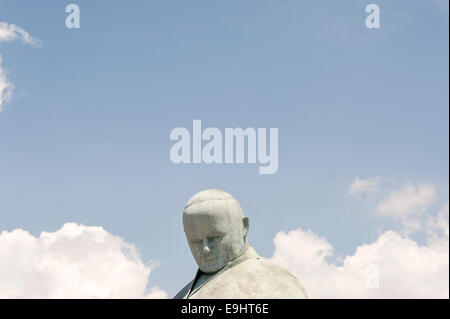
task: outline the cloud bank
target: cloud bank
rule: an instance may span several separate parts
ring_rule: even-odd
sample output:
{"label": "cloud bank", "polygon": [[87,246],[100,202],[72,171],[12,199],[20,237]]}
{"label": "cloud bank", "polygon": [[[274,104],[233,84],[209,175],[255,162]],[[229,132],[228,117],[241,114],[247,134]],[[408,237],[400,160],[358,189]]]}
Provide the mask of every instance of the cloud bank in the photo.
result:
{"label": "cloud bank", "polygon": [[297,276],[305,288],[310,298],[449,298],[449,236],[428,237],[427,244],[422,246],[410,238],[401,235],[394,231],[388,231],[382,234],[375,242],[358,247],[353,255],[346,256],[342,263],[331,262],[326,259],[333,255],[333,247],[325,238],[321,238],[309,230],[305,231],[300,228],[287,233],[279,232],[274,239],[275,249],[273,260],[288,269]]}
{"label": "cloud bank", "polygon": [[[403,221],[401,231],[389,230],[380,235],[374,242],[357,247],[354,254],[346,256],[341,260],[333,260],[334,248],[328,241],[309,230],[306,231],[300,228],[287,232],[278,232],[273,240],[275,247],[273,261],[285,267],[297,276],[305,288],[310,298],[449,298],[449,202],[434,216],[426,213],[422,219],[417,219],[417,215],[423,214],[435,199],[435,191],[433,186],[422,184],[418,185],[406,184],[403,188],[391,191],[387,197],[380,200],[375,210],[394,219],[401,217]],[[421,229],[426,240],[422,245],[410,237],[411,233]],[[358,189],[366,189],[363,183],[359,183]],[[411,225],[415,225],[413,231],[411,231]]]}
{"label": "cloud bank", "polygon": [[90,227],[67,222],[62,228],[54,232],[42,232],[39,237],[33,236],[25,230],[17,229],[0,233],[0,298],[166,298],[167,294],[156,287],[147,290],[148,279],[152,269],[152,265],[143,263],[135,246],[126,242],[121,238],[106,232],[102,227]]}

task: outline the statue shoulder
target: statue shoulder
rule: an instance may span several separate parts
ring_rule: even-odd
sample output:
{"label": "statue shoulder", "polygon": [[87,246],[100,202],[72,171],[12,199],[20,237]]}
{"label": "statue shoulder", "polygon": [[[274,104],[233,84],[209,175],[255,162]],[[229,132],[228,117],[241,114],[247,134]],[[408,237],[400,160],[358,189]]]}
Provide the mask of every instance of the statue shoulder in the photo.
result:
{"label": "statue shoulder", "polygon": [[295,299],[308,298],[305,291],[295,276],[284,268],[267,259],[256,254],[251,251],[245,260],[217,274],[191,295],[190,298],[213,298],[238,299],[242,298],[263,299]]}
{"label": "statue shoulder", "polygon": [[248,260],[242,265],[242,274],[250,279],[248,281],[251,286],[255,286],[256,291],[263,289],[268,292],[268,296],[263,298],[307,298],[306,292],[296,276],[283,267],[264,257],[259,256]]}
{"label": "statue shoulder", "polygon": [[256,259],[256,263],[260,266],[259,267],[263,268],[269,273],[273,273],[274,276],[285,279],[287,281],[291,281],[297,283],[298,281],[297,277],[295,276],[285,268],[274,262],[269,259],[262,257],[260,257]]}

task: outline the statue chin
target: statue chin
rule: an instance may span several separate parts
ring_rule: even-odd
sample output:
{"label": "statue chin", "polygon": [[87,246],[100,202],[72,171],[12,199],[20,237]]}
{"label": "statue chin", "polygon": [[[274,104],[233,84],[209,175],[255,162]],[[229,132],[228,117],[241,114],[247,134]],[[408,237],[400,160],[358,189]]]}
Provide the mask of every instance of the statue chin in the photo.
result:
{"label": "statue chin", "polygon": [[204,273],[207,274],[213,274],[217,272],[221,269],[223,268],[223,266],[207,267],[202,267],[204,266],[198,268]]}
{"label": "statue chin", "polygon": [[218,262],[213,262],[211,263],[205,263],[199,264],[199,269],[204,273],[208,274],[212,274],[217,272],[223,268],[224,268],[225,264],[226,263]]}

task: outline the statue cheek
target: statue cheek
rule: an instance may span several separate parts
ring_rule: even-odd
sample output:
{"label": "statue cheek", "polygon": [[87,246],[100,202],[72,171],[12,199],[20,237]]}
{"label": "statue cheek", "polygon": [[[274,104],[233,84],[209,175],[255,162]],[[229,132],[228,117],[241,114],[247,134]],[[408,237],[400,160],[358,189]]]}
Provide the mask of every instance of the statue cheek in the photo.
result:
{"label": "statue cheek", "polygon": [[234,259],[234,250],[232,245],[227,245],[225,250],[224,251],[224,259],[228,262]]}
{"label": "statue cheek", "polygon": [[191,249],[193,253],[193,254],[198,260],[201,256],[201,247],[197,244],[193,244],[191,247]]}

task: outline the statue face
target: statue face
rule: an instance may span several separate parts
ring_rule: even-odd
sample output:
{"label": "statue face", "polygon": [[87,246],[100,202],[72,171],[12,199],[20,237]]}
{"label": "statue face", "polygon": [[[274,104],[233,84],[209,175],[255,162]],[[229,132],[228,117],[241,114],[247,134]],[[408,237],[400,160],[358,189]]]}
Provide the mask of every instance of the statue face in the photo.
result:
{"label": "statue face", "polygon": [[218,271],[236,258],[242,255],[245,249],[245,239],[247,230],[244,224],[244,220],[235,215],[226,213],[202,211],[191,214],[183,214],[183,221],[186,237],[192,253],[201,271],[207,273],[213,273]]}

